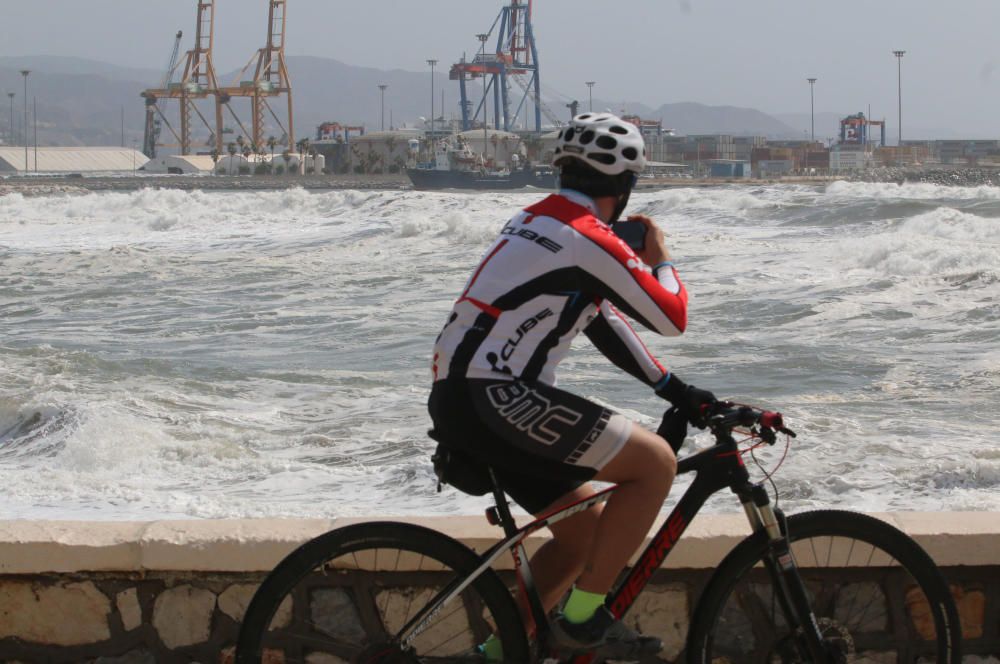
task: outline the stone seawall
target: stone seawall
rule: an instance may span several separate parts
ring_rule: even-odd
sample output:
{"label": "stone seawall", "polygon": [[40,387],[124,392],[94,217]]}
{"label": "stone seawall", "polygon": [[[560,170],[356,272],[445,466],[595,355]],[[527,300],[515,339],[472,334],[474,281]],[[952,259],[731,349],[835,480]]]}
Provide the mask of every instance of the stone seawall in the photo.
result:
{"label": "stone seawall", "polygon": [[[366,519],[326,520],[253,520],[152,522],[0,522],[0,661],[127,663],[164,662],[224,662],[230,659],[240,621],[252,594],[267,572],[297,545],[328,530]],[[985,513],[892,513],[879,516],[909,533],[933,556],[948,578],[960,609],[969,661],[1000,653],[1000,515]],[[675,659],[682,649],[691,610],[714,567],[749,531],[743,515],[699,516],[628,617],[648,632],[665,639],[664,658]],[[494,543],[501,532],[477,516],[404,519],[441,530],[481,552]],[[529,552],[546,540],[543,533],[529,539]]]}

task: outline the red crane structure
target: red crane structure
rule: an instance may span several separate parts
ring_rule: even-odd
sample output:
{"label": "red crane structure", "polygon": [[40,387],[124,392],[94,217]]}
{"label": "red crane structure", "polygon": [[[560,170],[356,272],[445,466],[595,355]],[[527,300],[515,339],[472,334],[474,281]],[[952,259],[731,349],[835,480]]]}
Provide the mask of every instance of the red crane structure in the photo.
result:
{"label": "red crane structure", "polygon": [[[285,58],[285,41],[287,18],[287,0],[269,0],[268,32],[265,46],[256,53],[238,75],[233,85],[219,89],[217,95],[219,114],[224,106],[250,141],[250,148],[255,152],[261,152],[266,144],[266,123],[268,113],[282,131],[282,135],[277,143],[287,146],[290,151],[295,151],[292,89]],[[250,130],[247,128],[233,109],[230,102],[234,98],[250,98],[252,118]],[[272,109],[269,100],[283,95],[287,96],[287,116],[284,123]],[[248,75],[254,66],[252,78]]]}
{"label": "red crane structure", "polygon": [[[286,14],[287,0],[269,0],[268,31],[265,47],[259,49],[239,74],[234,85],[220,88],[213,61],[214,31],[216,0],[198,0],[198,13],[195,45],[178,63],[176,56],[181,36],[179,32],[166,76],[160,87],[141,92],[146,104],[146,133],[143,152],[151,158],[155,157],[157,147],[179,147],[181,155],[192,154],[192,122],[195,115],[211,133],[207,145],[218,155],[223,154],[224,110],[228,110],[248,140],[253,152],[262,152],[266,142],[266,123],[268,112],[283,133],[279,143],[294,151],[294,136],[292,90],[285,59]],[[233,98],[250,98],[253,122],[249,131],[229,104]],[[175,129],[160,106],[165,99],[180,100],[179,129]],[[272,110],[268,100],[282,95],[287,95],[287,117],[284,122]],[[214,96],[214,122],[209,121],[195,102]],[[178,142],[170,144],[158,144],[160,126],[165,126]],[[171,82],[183,63],[183,69],[178,82]],[[256,64],[251,77],[248,71]]]}
{"label": "red crane structure", "polygon": [[[168,69],[160,88],[148,89],[141,93],[146,105],[146,134],[144,142],[144,152],[151,158],[155,157],[159,131],[158,122],[167,127],[178,143],[162,145],[162,147],[179,147],[182,155],[190,154],[192,147],[192,119],[195,114],[213,135],[208,142],[221,152],[222,132],[221,110],[216,106],[214,127],[200,110],[196,102],[217,94],[218,85],[212,55],[214,39],[215,0],[198,0],[198,10],[194,48],[186,53],[181,61],[177,62],[176,56],[182,34],[178,33]],[[173,127],[160,107],[160,100],[175,99],[180,101],[179,118],[179,131]],[[178,68],[183,62],[183,69],[178,83],[171,82]]]}
{"label": "red crane structure", "polygon": [[[534,102],[534,132],[541,132],[541,116],[544,109],[540,99],[540,84],[538,56],[532,25],[532,0],[510,0],[510,4],[503,7],[488,33],[482,36],[482,48],[470,62],[464,57],[450,68],[449,79],[459,81],[463,129],[470,130],[482,113],[482,124],[486,123],[486,105],[488,97],[493,94],[494,128],[510,131],[529,98]],[[473,113],[466,82],[476,78],[484,78],[484,93]],[[512,110],[510,81],[514,81],[524,92]],[[495,50],[489,53],[486,48],[486,42],[495,30],[497,35]]]}

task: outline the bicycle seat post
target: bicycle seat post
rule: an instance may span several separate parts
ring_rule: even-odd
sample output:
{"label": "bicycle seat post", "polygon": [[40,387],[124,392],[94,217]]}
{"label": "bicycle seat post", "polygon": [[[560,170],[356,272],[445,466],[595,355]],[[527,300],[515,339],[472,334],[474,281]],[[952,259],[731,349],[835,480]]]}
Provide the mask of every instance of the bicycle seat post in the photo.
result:
{"label": "bicycle seat post", "polygon": [[493,493],[495,504],[492,508],[488,508],[486,513],[487,519],[491,524],[501,526],[508,537],[512,536],[517,533],[517,527],[516,522],[511,514],[508,501],[500,483],[494,472],[493,467],[488,467],[489,474],[493,487]]}

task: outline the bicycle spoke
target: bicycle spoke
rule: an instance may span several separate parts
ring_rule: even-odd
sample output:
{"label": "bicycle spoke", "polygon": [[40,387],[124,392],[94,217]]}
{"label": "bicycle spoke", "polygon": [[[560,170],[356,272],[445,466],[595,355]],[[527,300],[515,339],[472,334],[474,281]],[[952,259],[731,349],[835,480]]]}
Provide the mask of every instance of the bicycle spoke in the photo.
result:
{"label": "bicycle spoke", "polygon": [[[816,620],[824,646],[836,661],[861,662],[934,662],[952,664],[957,658],[957,623],[947,586],[925,553],[905,535],[885,523],[854,513],[827,511],[791,517],[789,528],[793,556],[810,611]],[[744,552],[716,574],[726,582],[712,580],[705,592],[712,609],[699,606],[692,627],[694,645],[698,662],[740,661],[809,662],[805,628],[792,629],[789,625],[808,619],[804,615],[788,621],[781,607],[790,605],[777,600],[785,585],[763,574],[762,561],[772,554],[763,534],[740,545]],[[731,644],[746,644],[745,656],[733,658]],[[949,637],[938,632],[946,623],[952,631]],[[711,612],[710,627],[698,624]],[[713,630],[707,642],[705,628]],[[753,644],[746,635],[752,628]]]}

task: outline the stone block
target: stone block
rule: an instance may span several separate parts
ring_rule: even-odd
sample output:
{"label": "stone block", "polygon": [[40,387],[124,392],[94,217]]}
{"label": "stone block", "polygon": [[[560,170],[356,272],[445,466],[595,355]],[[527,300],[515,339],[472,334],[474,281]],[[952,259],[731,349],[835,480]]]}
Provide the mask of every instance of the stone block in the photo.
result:
{"label": "stone block", "polygon": [[[969,590],[956,586],[952,586],[951,591],[958,611],[964,639],[982,638],[985,614],[985,594],[980,590]],[[914,587],[906,591],[906,604],[917,632],[924,640],[932,640],[936,632],[930,608],[925,595],[918,588]]]}
{"label": "stone block", "polygon": [[218,596],[218,607],[225,614],[237,622],[241,622],[245,614],[247,608],[254,594],[259,586],[252,584],[236,584],[229,587]]}
{"label": "stone block", "polygon": [[314,627],[325,634],[348,642],[361,643],[365,639],[365,635],[360,616],[350,595],[344,590],[340,588],[328,588],[314,591],[310,601],[310,614]]}
{"label": "stone block", "polygon": [[154,604],[153,624],[163,643],[170,649],[198,644],[208,640],[211,630],[211,620],[216,604],[216,596],[210,591],[188,585],[184,585],[166,590],[158,596]]}
{"label": "stone block", "polygon": [[982,638],[984,631],[986,600],[985,593],[981,590],[967,590],[963,588],[952,586],[952,594],[956,603],[962,629],[963,639],[969,639]]}
{"label": "stone block", "polygon": [[108,621],[111,610],[111,601],[92,582],[70,583],[48,586],[27,582],[7,582],[0,585],[0,638],[14,637],[29,642],[62,646],[72,646],[96,643],[111,638]]}
{"label": "stone block", "polygon": [[662,655],[671,660],[676,659],[684,647],[689,627],[689,616],[690,610],[686,585],[681,584],[670,584],[661,586],[648,585],[637,599],[635,604],[626,615],[626,622],[643,634],[660,638],[663,643]]}
{"label": "stone block", "polygon": [[116,595],[116,604],[122,621],[123,627],[126,632],[136,629],[142,625],[142,611],[138,599],[138,593],[137,589],[133,587],[121,592]]}
{"label": "stone block", "polygon": [[[286,660],[284,653],[278,650],[270,649],[265,649],[261,659],[262,664],[285,664]],[[219,664],[234,664],[235,660],[235,647],[230,647],[221,651],[219,658]],[[307,656],[306,662],[310,661]]]}
{"label": "stone block", "polygon": [[890,629],[890,619],[887,599],[880,584],[871,582],[847,583],[840,587],[836,593],[833,618],[840,624],[849,626],[852,632],[863,633],[879,633]]}

